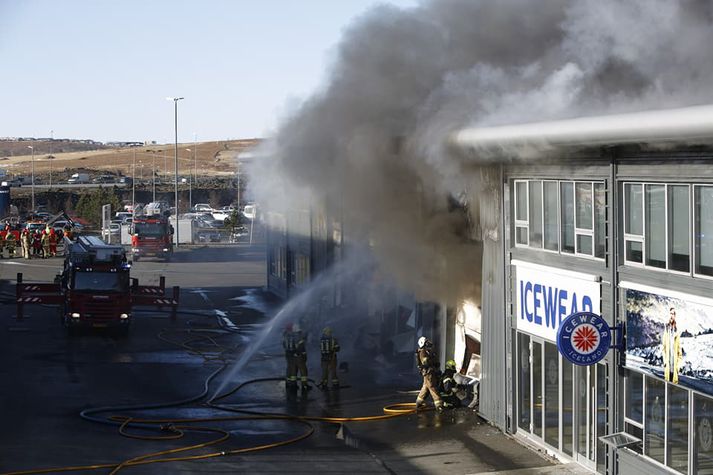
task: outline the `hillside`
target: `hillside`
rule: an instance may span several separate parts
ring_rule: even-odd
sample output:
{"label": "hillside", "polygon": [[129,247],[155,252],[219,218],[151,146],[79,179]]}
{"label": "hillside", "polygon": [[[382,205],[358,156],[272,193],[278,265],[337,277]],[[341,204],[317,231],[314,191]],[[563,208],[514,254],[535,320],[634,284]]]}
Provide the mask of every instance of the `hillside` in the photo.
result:
{"label": "hillside", "polygon": [[[165,144],[137,147],[109,148],[102,145],[98,150],[95,144],[93,150],[81,151],[61,152],[62,148],[55,148],[61,142],[53,141],[52,157],[49,153],[49,142],[35,142],[34,169],[36,180],[39,176],[41,181],[52,172],[53,181],[65,179],[77,170],[90,170],[119,175],[132,176],[132,164],[136,161],[136,177],[150,178],[153,167],[159,175],[174,175],[174,144]],[[179,168],[179,175],[187,176],[196,169],[199,176],[222,176],[231,175],[237,172],[237,155],[254,147],[259,143],[259,139],[206,142],[178,144]],[[32,160],[27,145],[34,143],[27,141],[0,141],[0,149],[4,148],[18,152],[13,155],[0,157],[0,168],[6,170],[10,176],[19,176],[31,174]],[[198,154],[193,157],[196,149]]]}

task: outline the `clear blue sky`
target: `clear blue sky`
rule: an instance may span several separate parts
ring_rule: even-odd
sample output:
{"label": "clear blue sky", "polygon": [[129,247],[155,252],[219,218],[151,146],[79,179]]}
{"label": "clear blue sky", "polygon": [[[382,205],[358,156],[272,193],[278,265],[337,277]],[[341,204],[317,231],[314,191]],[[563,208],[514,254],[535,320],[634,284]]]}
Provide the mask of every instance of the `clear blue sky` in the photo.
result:
{"label": "clear blue sky", "polygon": [[142,140],[173,141],[173,106],[166,96],[185,96],[179,104],[179,141],[192,141],[195,133],[200,141],[233,138],[265,137],[274,131],[280,117],[323,84],[342,32],[353,20],[379,2],[407,8],[417,5],[419,0],[190,0],[0,0],[0,136],[48,137],[53,129],[55,138],[88,138],[98,140]]}

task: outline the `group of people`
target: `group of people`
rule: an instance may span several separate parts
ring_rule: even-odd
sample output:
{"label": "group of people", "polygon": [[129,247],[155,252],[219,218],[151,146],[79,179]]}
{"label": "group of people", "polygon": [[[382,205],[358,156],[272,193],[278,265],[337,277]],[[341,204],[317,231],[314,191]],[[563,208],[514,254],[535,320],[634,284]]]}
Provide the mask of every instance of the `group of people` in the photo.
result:
{"label": "group of people", "polygon": [[[301,388],[304,392],[312,388],[309,384],[307,362],[306,337],[297,323],[287,325],[283,334],[283,347],[286,359],[286,388],[291,389],[298,389],[298,374]],[[337,354],[340,349],[338,341],[333,335],[330,327],[326,327],[322,331],[319,343],[321,362],[322,377],[318,386],[322,389],[338,389],[340,385],[337,375]]]}
{"label": "group of people", "polygon": [[430,393],[435,407],[439,412],[447,408],[461,407],[467,399],[471,399],[468,408],[474,408],[478,402],[477,388],[478,389],[477,381],[473,380],[470,381],[456,372],[456,364],[454,360],[448,360],[443,371],[441,371],[437,352],[430,340],[423,336],[418,339],[418,348],[416,352],[417,365],[423,378],[423,383],[416,400],[416,408],[421,409],[426,406],[425,399]]}
{"label": "group of people", "polygon": [[53,228],[47,225],[43,231],[35,230],[34,232],[25,227],[19,234],[19,244],[18,237],[8,223],[5,228],[5,234],[0,241],[0,258],[5,258],[5,249],[7,249],[9,258],[14,258],[18,243],[22,252],[22,256],[26,259],[31,259],[32,257],[43,258],[53,257],[57,255],[57,244],[61,237]]}

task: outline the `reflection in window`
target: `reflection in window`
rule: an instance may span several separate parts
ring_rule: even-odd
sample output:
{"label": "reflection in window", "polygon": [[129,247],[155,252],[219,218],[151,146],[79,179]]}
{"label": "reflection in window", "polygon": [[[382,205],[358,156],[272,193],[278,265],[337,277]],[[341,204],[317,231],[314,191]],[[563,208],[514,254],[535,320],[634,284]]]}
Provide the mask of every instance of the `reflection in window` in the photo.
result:
{"label": "reflection in window", "polygon": [[545,382],[545,426],[544,430],[545,434],[545,442],[556,448],[559,448],[559,435],[560,413],[559,408],[560,404],[559,399],[559,353],[555,344],[545,342],[545,372],[544,376]]}
{"label": "reflection in window", "polygon": [[544,181],[544,199],[544,248],[548,250],[558,251],[558,187],[556,181]]}
{"label": "reflection in window", "polygon": [[693,404],[694,414],[694,426],[692,432],[694,439],[693,449],[694,467],[693,473],[709,475],[713,473],[713,400],[694,392],[694,400]]}
{"label": "reflection in window", "polygon": [[665,201],[666,189],[665,185],[647,185],[645,187],[645,212],[646,234],[645,238],[646,246],[646,265],[661,268],[666,268],[666,222]]}
{"label": "reflection in window", "polygon": [[680,388],[674,385],[669,384],[668,413],[667,460],[668,466],[682,473],[687,473],[688,463],[688,391]]}
{"label": "reflection in window", "polygon": [[625,383],[626,387],[625,391],[626,395],[625,412],[625,417],[639,423],[643,423],[643,375],[639,373],[627,370],[625,377]]}
{"label": "reflection in window", "polygon": [[696,273],[711,276],[713,276],[713,211],[713,187],[709,186],[695,186],[695,246],[696,262],[695,269]]}
{"label": "reflection in window", "polygon": [[690,224],[689,213],[690,209],[689,202],[689,187],[686,185],[670,185],[668,188],[668,210],[669,232],[669,268],[677,271],[690,272]]}
{"label": "reflection in window", "polygon": [[665,382],[647,376],[645,379],[646,399],[645,434],[644,445],[644,454],[659,462],[664,463],[664,444],[666,404],[665,397]]}
{"label": "reflection in window", "polygon": [[593,207],[592,198],[592,183],[576,183],[575,189],[576,193],[576,227],[582,229],[593,230],[592,219],[593,215],[592,214]]}
{"label": "reflection in window", "polygon": [[542,198],[542,181],[529,181],[529,217],[528,221],[529,227],[529,246],[538,248],[542,248],[542,232],[543,234],[542,225]]}
{"label": "reflection in window", "polygon": [[530,381],[530,373],[529,336],[521,333],[518,333],[518,349],[520,361],[519,363],[518,382],[519,393],[518,402],[519,427],[528,432],[530,432]]}
{"label": "reflection in window", "polygon": [[595,257],[600,258],[604,258],[606,253],[606,195],[604,183],[594,183],[594,193],[595,231],[594,235],[595,239]]}
{"label": "reflection in window", "polygon": [[574,186],[572,182],[561,182],[561,210],[562,242],[561,251],[565,253],[575,253],[574,218]]}
{"label": "reflection in window", "polygon": [[572,455],[573,451],[573,369],[573,364],[563,358],[562,363],[562,416],[563,434],[562,449],[565,454]]}
{"label": "reflection in window", "polygon": [[533,389],[533,432],[535,435],[542,436],[542,417],[543,413],[542,409],[543,405],[542,382],[542,344],[534,341],[532,343],[532,367]]}

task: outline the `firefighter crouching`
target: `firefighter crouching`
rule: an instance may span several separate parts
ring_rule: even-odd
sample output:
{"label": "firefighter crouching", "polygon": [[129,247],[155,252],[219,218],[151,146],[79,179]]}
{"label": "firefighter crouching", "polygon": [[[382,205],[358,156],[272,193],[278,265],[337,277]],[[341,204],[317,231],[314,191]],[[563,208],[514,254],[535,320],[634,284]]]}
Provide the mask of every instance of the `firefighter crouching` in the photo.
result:
{"label": "firefighter crouching", "polygon": [[30,232],[26,227],[21,234],[21,245],[23,257],[26,259],[30,259],[31,255],[31,251],[32,241]]}
{"label": "firefighter crouching", "polygon": [[322,389],[328,389],[331,379],[331,387],[335,389],[339,388],[339,381],[337,377],[337,353],[340,349],[337,339],[333,337],[331,328],[327,327],[323,329],[320,343],[322,378],[319,387]]}
{"label": "firefighter crouching", "polygon": [[5,246],[7,247],[9,256],[10,258],[14,258],[15,256],[16,241],[16,237],[14,233],[13,233],[8,225],[6,227]]}
{"label": "firefighter crouching", "polygon": [[419,409],[425,406],[425,398],[430,393],[437,411],[442,411],[443,405],[441,398],[438,391],[439,381],[439,364],[437,355],[430,340],[423,336],[418,339],[418,349],[416,353],[418,367],[423,377],[423,382],[422,387],[416,399],[416,408]]}
{"label": "firefighter crouching", "polygon": [[297,323],[287,327],[283,336],[283,347],[285,352],[287,367],[287,379],[286,384],[287,388],[292,389],[297,387],[297,374],[300,373],[301,390],[306,390],[311,389],[308,383],[308,375],[306,363],[307,356],[304,336]]}

